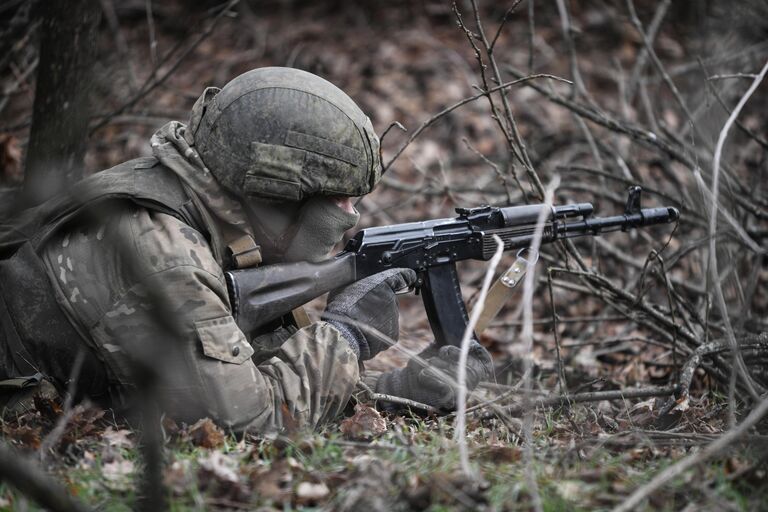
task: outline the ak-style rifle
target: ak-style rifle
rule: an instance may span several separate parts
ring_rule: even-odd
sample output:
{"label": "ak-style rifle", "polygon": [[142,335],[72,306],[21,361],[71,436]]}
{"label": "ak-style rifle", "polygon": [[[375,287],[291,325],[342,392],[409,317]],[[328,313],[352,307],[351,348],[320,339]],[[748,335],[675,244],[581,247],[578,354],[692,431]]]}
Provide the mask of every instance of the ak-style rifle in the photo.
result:
{"label": "ak-style rifle", "polygon": [[426,312],[437,343],[458,345],[469,320],[462,296],[456,262],[469,259],[489,260],[496,250],[495,234],[503,241],[505,251],[529,247],[535,234],[538,219],[543,215],[541,245],[569,238],[588,236],[673,222],[680,217],[675,207],[641,208],[641,187],[629,188],[627,205],[623,214],[607,217],[594,217],[592,204],[586,203],[558,206],[539,204],[503,207],[456,208],[457,217],[430,220],[369,228],[359,231],[336,256],[318,263],[303,262],[269,265],[253,269],[228,271],[226,276],[233,312],[238,324],[246,334],[252,333],[296,308],[325,293],[390,268],[410,268],[417,272],[419,279],[415,289],[422,296]]}

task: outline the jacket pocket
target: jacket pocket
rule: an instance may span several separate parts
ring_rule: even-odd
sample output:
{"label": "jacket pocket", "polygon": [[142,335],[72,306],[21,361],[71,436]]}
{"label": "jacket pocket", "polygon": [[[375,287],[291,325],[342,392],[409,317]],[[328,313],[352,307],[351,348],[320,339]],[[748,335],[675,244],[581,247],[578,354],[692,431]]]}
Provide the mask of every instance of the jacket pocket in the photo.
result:
{"label": "jacket pocket", "polygon": [[202,345],[203,351],[206,356],[229,363],[241,364],[251,358],[254,351],[242,332],[237,326],[232,316],[228,316],[195,322],[195,328]]}

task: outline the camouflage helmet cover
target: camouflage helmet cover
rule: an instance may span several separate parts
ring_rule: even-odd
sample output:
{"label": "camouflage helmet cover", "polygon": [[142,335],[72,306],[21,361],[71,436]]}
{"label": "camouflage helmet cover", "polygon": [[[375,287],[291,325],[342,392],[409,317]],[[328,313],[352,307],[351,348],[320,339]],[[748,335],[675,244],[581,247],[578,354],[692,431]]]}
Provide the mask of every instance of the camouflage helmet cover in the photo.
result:
{"label": "camouflage helmet cover", "polygon": [[329,82],[311,73],[291,68],[269,67],[254,69],[235,78],[205,104],[201,117],[191,124],[192,136],[202,160],[221,184],[239,197],[258,197],[267,199],[297,201],[316,195],[361,196],[371,191],[380,178],[379,142],[369,119],[345,93]]}

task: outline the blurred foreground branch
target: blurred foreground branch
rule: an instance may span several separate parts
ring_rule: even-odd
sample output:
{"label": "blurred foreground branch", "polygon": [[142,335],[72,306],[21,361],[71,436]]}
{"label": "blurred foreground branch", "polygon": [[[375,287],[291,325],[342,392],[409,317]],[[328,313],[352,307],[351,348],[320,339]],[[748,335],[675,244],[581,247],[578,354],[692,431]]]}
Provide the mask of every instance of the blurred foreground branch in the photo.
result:
{"label": "blurred foreground branch", "polygon": [[66,492],[64,487],[50,477],[41,469],[31,461],[17,453],[3,442],[0,446],[0,481],[6,482],[45,508],[57,512],[83,512],[89,509]]}

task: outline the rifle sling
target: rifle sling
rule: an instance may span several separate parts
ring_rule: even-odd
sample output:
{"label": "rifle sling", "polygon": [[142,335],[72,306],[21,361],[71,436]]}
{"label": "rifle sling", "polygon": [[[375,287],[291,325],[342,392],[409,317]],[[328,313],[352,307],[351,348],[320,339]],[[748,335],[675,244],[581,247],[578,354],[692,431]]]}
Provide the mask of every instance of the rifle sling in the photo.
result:
{"label": "rifle sling", "polygon": [[528,270],[534,265],[538,259],[538,255],[532,258],[527,259],[522,256],[524,250],[521,249],[516,260],[509,269],[500,276],[492,286],[486,297],[480,317],[475,327],[476,334],[481,334],[496,317],[502,308],[509,300],[515,292],[515,288],[523,279]]}
{"label": "rifle sling", "polygon": [[298,306],[300,307],[294,309],[291,313],[294,321],[299,329],[309,326],[312,322],[303,306]]}

